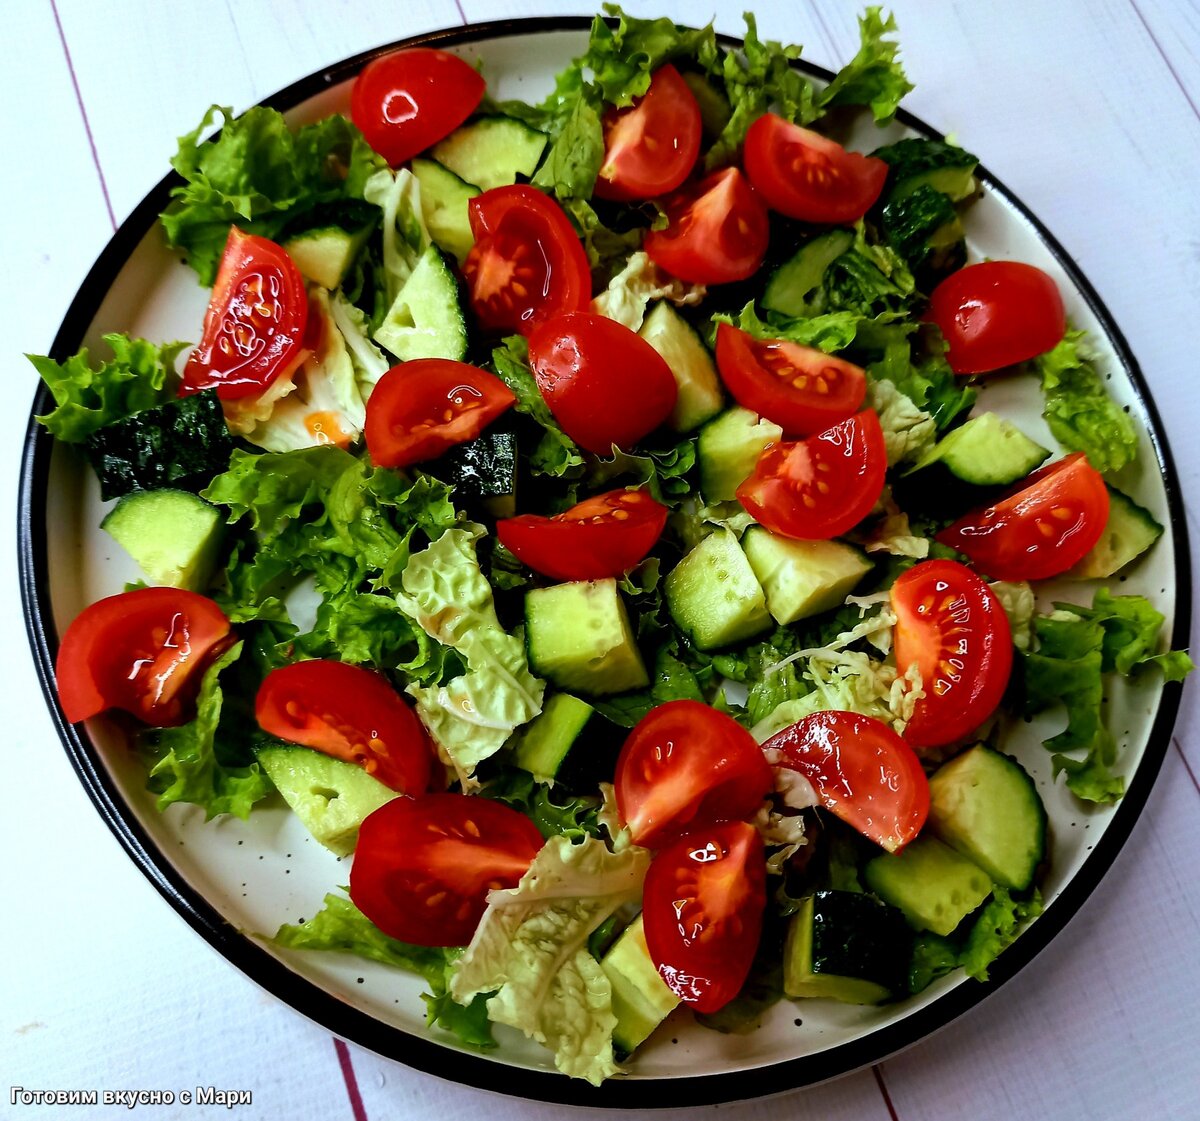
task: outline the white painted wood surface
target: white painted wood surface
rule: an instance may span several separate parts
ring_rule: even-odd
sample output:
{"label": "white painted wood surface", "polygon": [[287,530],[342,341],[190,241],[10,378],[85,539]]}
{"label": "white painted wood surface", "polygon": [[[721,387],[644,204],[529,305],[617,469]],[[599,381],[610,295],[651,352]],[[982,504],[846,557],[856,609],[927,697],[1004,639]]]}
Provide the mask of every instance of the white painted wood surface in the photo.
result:
{"label": "white painted wood surface", "polygon": [[[213,101],[242,108],[319,67],[375,44],[460,22],[580,11],[557,0],[301,0],[165,3],[149,0],[11,0],[5,9],[0,195],[5,263],[0,310],[7,544],[0,552],[0,616],[7,642],[2,694],[6,724],[0,884],[0,1116],[127,1116],[126,1107],[80,1111],[12,1105],[9,1089],[178,1089],[214,1085],[254,1094],[235,1115],[256,1118],[465,1118],[486,1110],[496,1118],[552,1118],[565,1110],[498,1098],[445,1083],[342,1044],[264,994],[192,934],[125,858],[73,776],[43,708],[24,637],[12,539],[18,456],[35,381],[20,352],[45,352],[76,287],[113,230],[165,170],[177,136]],[[1200,13],[1188,0],[1077,0],[1071,3],[902,0],[894,5],[915,90],[906,106],[973,149],[1051,228],[1096,286],[1130,340],[1162,411],[1186,496],[1200,488],[1195,327],[1200,278]],[[728,1107],[720,1115],[739,1121],[780,1116],[844,1121],[948,1121],[962,1117],[1068,1121],[1200,1117],[1200,1081],[1193,1042],[1200,991],[1200,885],[1195,858],[1200,822],[1200,704],[1195,687],[1186,692],[1175,743],[1142,819],[1108,877],[1060,938],[1017,978],[954,1026],[877,1068],[774,1101]],[[813,62],[838,65],[856,49],[854,6],[832,0],[759,9],[762,33],[803,44]],[[709,7],[638,1],[629,10],[686,20],[707,16]],[[223,1107],[142,1107],[156,1117],[228,1116]],[[717,28],[737,34],[742,4],[717,3]]]}

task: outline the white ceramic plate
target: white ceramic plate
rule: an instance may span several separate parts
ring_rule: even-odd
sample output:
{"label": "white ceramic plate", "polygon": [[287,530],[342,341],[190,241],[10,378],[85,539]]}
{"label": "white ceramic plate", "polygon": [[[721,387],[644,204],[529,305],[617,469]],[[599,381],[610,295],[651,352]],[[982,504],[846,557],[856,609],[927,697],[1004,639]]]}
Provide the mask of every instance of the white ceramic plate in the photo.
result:
{"label": "white ceramic plate", "polygon": [[[531,1098],[596,1105],[679,1106],[755,1097],[827,1079],[878,1060],[948,1023],[1013,974],[1058,933],[1097,883],[1126,839],[1161,764],[1178,704],[1178,686],[1161,687],[1156,675],[1114,683],[1106,714],[1119,743],[1129,793],[1114,807],[1084,807],[1051,780],[1049,756],[1039,742],[1061,726],[1061,716],[1013,727],[1003,745],[1035,776],[1049,812],[1051,849],[1045,912],[997,963],[988,986],[949,976],[914,999],[878,1008],[846,1006],[827,1001],[779,1002],[751,1035],[723,1035],[700,1028],[680,1011],[639,1051],[628,1077],[595,1089],[555,1073],[549,1052],[500,1027],[500,1049],[483,1057],[425,1029],[421,979],[342,954],[280,952],[253,935],[315,914],[325,893],[347,882],[349,868],[312,840],[296,818],[282,806],[256,810],[247,822],[230,819],[206,823],[200,809],[179,805],[157,814],[141,767],[113,726],[101,718],[78,730],[64,721],[52,685],[57,636],[82,608],[140,575],[98,527],[104,510],[97,481],[78,454],[54,443],[31,421],[24,463],[19,525],[23,589],[34,655],[66,750],[101,814],[143,872],[200,933],[249,976],[306,1015],[364,1047],[453,1080]],[[1189,616],[1189,569],[1180,500],[1165,438],[1136,364],[1098,297],[1051,236],[1010,193],[981,170],[984,193],[966,219],[971,256],[1018,259],[1041,266],[1059,282],[1072,323],[1089,329],[1111,392],[1137,419],[1143,436],[1139,462],[1116,480],[1166,527],[1162,540],[1127,576],[1119,590],[1148,595],[1182,636]],[[111,330],[161,340],[196,338],[208,295],[165,244],[156,220],[174,180],[169,176],[151,192],[111,241],[77,295],[54,344],[53,356],[61,360]],[[436,45],[483,63],[493,96],[538,99],[551,88],[554,74],[585,47],[588,20],[510,21],[428,35],[410,42]],[[375,51],[302,80],[269,101],[299,124],[348,108],[350,80]],[[1031,379],[1011,379],[984,388],[981,406],[1001,412],[1046,446],[1056,446],[1040,417],[1041,397]],[[866,150],[928,127],[903,114],[885,131],[865,122],[849,145]],[[1091,589],[1053,584],[1042,589],[1042,599],[1090,598]],[[46,412],[50,401],[44,390],[34,411]]]}

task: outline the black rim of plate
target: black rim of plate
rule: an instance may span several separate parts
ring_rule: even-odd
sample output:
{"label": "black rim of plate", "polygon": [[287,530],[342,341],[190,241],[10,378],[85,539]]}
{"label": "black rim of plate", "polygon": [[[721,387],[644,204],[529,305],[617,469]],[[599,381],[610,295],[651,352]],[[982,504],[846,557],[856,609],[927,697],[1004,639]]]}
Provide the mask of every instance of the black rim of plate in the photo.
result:
{"label": "black rim of plate", "polygon": [[[733,1072],[676,1078],[611,1080],[598,1088],[552,1073],[507,1065],[385,1024],[353,1008],[295,972],[235,928],[178,871],[144,831],[93,744],[64,718],[53,684],[57,645],[50,606],[46,504],[53,439],[31,416],[24,448],[18,510],[19,571],[28,635],[47,704],[69,758],[100,815],[139,868],[182,917],[221,954],[263,988],[321,1026],[376,1053],[454,1082],[530,1099],[567,1104],[635,1108],[705,1105],[767,1096],[829,1080],[887,1058],[948,1024],[1011,978],[1058,934],[1095,888],[1131,832],[1165,758],[1181,694],[1179,683],[1165,684],[1143,758],[1101,839],[1046,913],[994,964],[988,984],[966,981],[895,1023],[816,1054]],[[1190,560],[1180,489],[1161,420],[1128,343],[1095,291],[1063,247],[1019,199],[980,166],[977,177],[1031,225],[1072,281],[1106,332],[1145,410],[1174,529],[1174,562],[1177,584],[1172,646],[1185,645],[1191,614]],[[182,180],[172,172],[153,188],[114,235],[93,266],[69,308],[53,344],[52,356],[60,362],[78,349],[113,281],[169,200],[169,191]],[[503,20],[428,33],[370,50],[301,79],[262,103],[284,111],[353,76],[368,61],[398,46],[453,46],[523,34],[587,30],[591,16]],[[896,119],[921,134],[941,139],[941,134],[902,109]],[[43,385],[35,398],[34,412],[48,411],[54,404]],[[801,70],[827,82],[831,73],[801,61]],[[738,38],[719,36],[725,46],[741,46]]]}

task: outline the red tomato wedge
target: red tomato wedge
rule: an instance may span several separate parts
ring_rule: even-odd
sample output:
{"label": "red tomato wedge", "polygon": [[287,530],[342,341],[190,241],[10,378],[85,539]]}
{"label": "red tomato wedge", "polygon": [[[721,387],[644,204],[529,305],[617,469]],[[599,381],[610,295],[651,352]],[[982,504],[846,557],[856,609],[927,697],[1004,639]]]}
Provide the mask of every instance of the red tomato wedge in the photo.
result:
{"label": "red tomato wedge", "polygon": [[865,410],[803,441],[778,443],[767,448],[760,457],[753,474],[737,488],[737,498],[751,515],[768,529],[783,536],[801,539],[829,539],[847,533],[870,512],[882,493],[886,471],[886,447],[877,415],[871,410]]}
{"label": "red tomato wedge", "polygon": [[975,730],[998,707],[1007,685],[1012,667],[1013,651],[1009,621],[999,600],[984,581],[961,564],[948,560],[929,560],[917,564],[898,578],[891,589],[891,602],[897,618],[894,630],[894,647],[897,667],[903,674],[914,662],[919,668],[925,696],[918,701],[904,735],[905,741],[916,747],[933,747],[954,743]]}
{"label": "red tomato wedge", "polygon": [[657,854],[650,864],[643,891],[643,917],[647,949],[662,980],[681,1000],[699,1012],[715,1012],[737,995],[746,979],[759,942],[766,900],[764,844],[754,827],[742,822],[728,822],[697,829]]}
{"label": "red tomato wedge", "polygon": [[475,438],[489,424],[515,403],[515,396],[498,377],[479,368],[448,359],[428,358],[411,360],[389,370],[376,385],[368,400],[364,433],[371,460],[375,465],[398,468],[435,458],[450,447]]}
{"label": "red tomato wedge", "polygon": [[74,724],[112,708],[123,710],[158,728],[186,722],[205,669],[229,642],[230,621],[213,601],[195,593],[169,587],[150,587],[113,595],[91,605],[73,620],[62,639],[55,666],[59,699],[67,719]]}
{"label": "red tomato wedge", "polygon": [[360,766],[391,789],[411,794],[422,793],[428,788],[434,759],[433,751],[421,720],[390,684],[371,670],[335,661],[311,660],[280,667],[268,673],[256,696],[255,715],[262,730],[285,741],[300,744]]}
{"label": "red tomato wedge", "polygon": [[655,71],[646,94],[631,107],[624,109],[610,108],[604,118],[605,156],[593,189],[599,197],[622,201],[649,199],[674,190],[682,184],[695,164],[699,152],[702,130],[701,113],[695,97],[676,69],[668,63]]}
{"label": "red tomato wedge", "polygon": [[711,285],[746,279],[758,270],[766,254],[769,236],[769,223],[767,210],[739,169],[731,167],[715,173],[668,198],[664,206],[669,220],[666,229],[648,231],[643,247],[653,261],[674,276],[692,283]]}
{"label": "red tomato wedge", "polygon": [[591,298],[591,273],[586,253],[567,215],[556,202],[532,186],[520,185],[494,188],[469,201],[469,219],[475,242],[463,265],[473,310],[481,326],[488,331],[529,333],[536,325],[557,314],[585,309]]}
{"label": "red tomato wedge", "polygon": [[1101,474],[1092,467],[1083,453],[1075,453],[1035,471],[998,502],[970,512],[936,535],[937,540],[968,556],[976,568],[995,579],[1019,581],[1045,579],[1066,572],[1094,547],[1104,532],[1109,515],[1109,494]]}
{"label": "red tomato wedge", "polygon": [[772,786],[772,774],[755,739],[732,718],[698,701],[675,700],[654,708],[630,731],[618,759],[614,785],[619,816],[630,828],[635,843],[652,848],[659,848],[686,832],[718,822],[745,818],[756,811]]}
{"label": "red tomato wedge", "polygon": [[930,798],[927,778],[917,755],[910,746],[885,723],[855,712],[831,710],[814,713],[771,737],[761,747],[767,759],[803,775],[812,784],[822,805],[843,821],[891,853],[898,853],[917,836],[927,817]]}
{"label": "red tomato wedge", "polygon": [[504,804],[487,798],[453,793],[439,793],[394,799],[369,815],[361,825],[350,874],[350,896],[355,905],[385,934],[411,944],[429,946],[457,946],[469,943],[486,907],[487,894],[492,890],[516,886],[543,844],[542,836],[529,818]]}
{"label": "red tomato wedge", "polygon": [[455,55],[437,49],[418,47],[391,51],[368,63],[355,80],[351,95],[351,118],[371,146],[394,167],[414,157],[452,132],[477,108],[485,92],[485,81],[476,69]]}
{"label": "red tomato wedge", "polygon": [[498,521],[495,529],[500,542],[530,568],[553,579],[564,581],[585,581],[620,576],[640,562],[658,540],[666,523],[668,509],[642,490],[615,490],[585,500],[563,513],[555,516],[523,515]]}
{"label": "red tomato wedge", "polygon": [[748,129],[744,149],[744,165],[750,181],[770,208],[792,218],[815,223],[848,224],[860,219],[880,197],[889,169],[883,160],[849,151],[834,141],[813,131],[791,123],[772,112],[759,117]]}
{"label": "red tomato wedge", "polygon": [[996,370],[1034,357],[1052,349],[1063,339],[1067,325],[1062,297],[1053,279],[1038,267],[1018,262],[990,261],[964,267],[940,282],[932,293],[926,317],[939,327],[948,344],[947,359],[955,373],[966,375]]}
{"label": "red tomato wedge", "polygon": [[739,404],[780,425],[788,436],[811,435],[851,416],[864,404],[867,386],[866,375],[860,367],[816,349],[783,340],[759,340],[724,321],[717,327],[715,355],[722,380]]}
{"label": "red tomato wedge", "polygon": [[610,456],[613,446],[626,450],[666,421],[675,405],[678,391],[675,378],[665,360],[649,343],[627,327],[603,315],[586,312],[571,312],[540,323],[529,336],[529,359],[537,384],[552,414],[572,440],[597,455]]}
{"label": "red tomato wedge", "polygon": [[296,369],[306,356],[305,337],[308,324],[308,298],[304,279],[287,252],[276,243],[231,227],[205,318],[201,341],[186,362],[179,394],[184,397],[215,386],[222,401],[260,395],[277,378]]}

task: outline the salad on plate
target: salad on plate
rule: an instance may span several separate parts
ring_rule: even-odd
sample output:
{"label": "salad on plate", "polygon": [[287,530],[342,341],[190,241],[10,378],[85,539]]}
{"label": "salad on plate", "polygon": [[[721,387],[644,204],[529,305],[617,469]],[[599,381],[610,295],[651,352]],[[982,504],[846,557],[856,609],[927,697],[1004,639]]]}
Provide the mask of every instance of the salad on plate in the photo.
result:
{"label": "salad on plate", "polygon": [[[180,144],[163,232],[212,293],[195,345],[108,334],[109,358],[32,359],[56,401],[41,423],[87,455],[109,506],[102,526],[142,568],[145,581],[86,607],[61,636],[58,697],[67,720],[121,722],[161,811],[178,802],[241,818],[282,797],[315,839],[348,862],[315,915],[270,937],[281,951],[346,951],[423,975],[430,1029],[471,1048],[494,1049],[501,1024],[547,1045],[560,1071],[596,1084],[637,1064],[637,1048],[680,1007],[717,1032],[749,1031],[776,1001],[902,1002],[956,969],[978,979],[1042,909],[1050,825],[1028,753],[1052,751],[1053,772],[1081,804],[1119,800],[1124,773],[1103,703],[1112,675],[1187,674],[1187,654],[1159,652],[1163,617],[1147,599],[1110,590],[1163,533],[1153,514],[1113,482],[1138,454],[1136,422],[1111,397],[1087,333],[1071,326],[1056,279],[1029,262],[973,259],[968,246],[978,160],[956,143],[914,135],[859,151],[847,142],[856,117],[888,124],[908,89],[889,18],[867,9],[859,54],[824,85],[792,66],[799,49],[761,40],[749,15],[744,44],[612,9],[542,103],[494,100],[483,73],[452,53],[418,46],[378,54],[355,77],[345,113],[293,128],[275,109],[212,109]],[[1003,383],[1037,399],[1051,442],[979,400],[978,387]],[[1042,748],[1021,721],[1061,705],[1067,723]]]}

